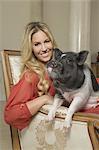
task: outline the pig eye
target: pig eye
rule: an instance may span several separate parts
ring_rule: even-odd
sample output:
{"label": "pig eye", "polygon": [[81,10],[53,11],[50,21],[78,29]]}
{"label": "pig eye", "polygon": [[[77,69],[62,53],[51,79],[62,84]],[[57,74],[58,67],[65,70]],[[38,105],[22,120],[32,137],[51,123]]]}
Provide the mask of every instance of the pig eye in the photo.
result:
{"label": "pig eye", "polygon": [[69,64],[73,63],[72,62],[72,59],[67,59],[66,63],[67,62]]}

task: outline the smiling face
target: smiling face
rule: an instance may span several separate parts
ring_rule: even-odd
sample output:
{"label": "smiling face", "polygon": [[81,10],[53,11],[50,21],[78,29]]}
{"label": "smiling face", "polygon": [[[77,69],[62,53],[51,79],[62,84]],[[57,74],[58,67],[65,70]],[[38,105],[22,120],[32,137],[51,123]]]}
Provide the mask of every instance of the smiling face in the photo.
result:
{"label": "smiling face", "polygon": [[43,31],[39,30],[39,31],[34,34],[33,34],[32,38],[33,52],[37,59],[41,61],[42,62],[46,63],[47,62],[51,59],[53,51],[53,46],[51,40],[49,38]]}

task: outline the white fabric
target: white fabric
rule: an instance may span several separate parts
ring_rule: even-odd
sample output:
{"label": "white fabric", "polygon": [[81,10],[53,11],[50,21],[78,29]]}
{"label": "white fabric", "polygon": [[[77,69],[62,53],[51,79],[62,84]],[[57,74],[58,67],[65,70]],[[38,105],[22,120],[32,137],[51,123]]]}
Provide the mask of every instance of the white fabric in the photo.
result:
{"label": "white fabric", "polygon": [[20,60],[20,56],[10,56],[9,58],[10,62],[12,75],[14,85],[15,84],[19,81],[20,72],[21,64]]}
{"label": "white fabric", "polygon": [[74,122],[73,120],[73,124],[71,130],[70,129],[67,133],[65,129],[61,130],[61,127],[64,121],[63,119],[54,119],[56,120],[52,123],[53,122],[48,122],[45,120],[46,116],[46,115],[42,113],[38,113],[33,119],[31,123],[27,128],[20,132],[19,133],[20,140],[21,142],[22,150],[32,150],[30,149],[37,150],[92,150],[92,147],[89,135],[88,136],[87,123],[81,122]]}

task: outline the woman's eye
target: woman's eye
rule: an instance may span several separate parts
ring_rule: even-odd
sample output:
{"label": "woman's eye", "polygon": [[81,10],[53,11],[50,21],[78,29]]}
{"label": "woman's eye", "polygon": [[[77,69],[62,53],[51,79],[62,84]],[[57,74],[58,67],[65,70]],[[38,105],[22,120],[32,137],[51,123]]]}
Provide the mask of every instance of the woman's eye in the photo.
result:
{"label": "woman's eye", "polygon": [[49,40],[45,40],[45,43],[49,43],[51,41]]}
{"label": "woman's eye", "polygon": [[37,46],[41,43],[36,43],[33,45]]}

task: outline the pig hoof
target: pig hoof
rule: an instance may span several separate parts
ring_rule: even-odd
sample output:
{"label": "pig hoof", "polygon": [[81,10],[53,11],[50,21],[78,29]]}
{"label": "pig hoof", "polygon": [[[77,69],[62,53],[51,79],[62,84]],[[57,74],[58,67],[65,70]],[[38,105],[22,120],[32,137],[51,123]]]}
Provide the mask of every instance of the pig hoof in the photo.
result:
{"label": "pig hoof", "polygon": [[65,128],[70,128],[71,127],[71,123],[73,123],[69,120],[65,120],[64,125]]}
{"label": "pig hoof", "polygon": [[51,111],[51,112],[48,113],[48,120],[51,121],[55,118],[55,113]]}

